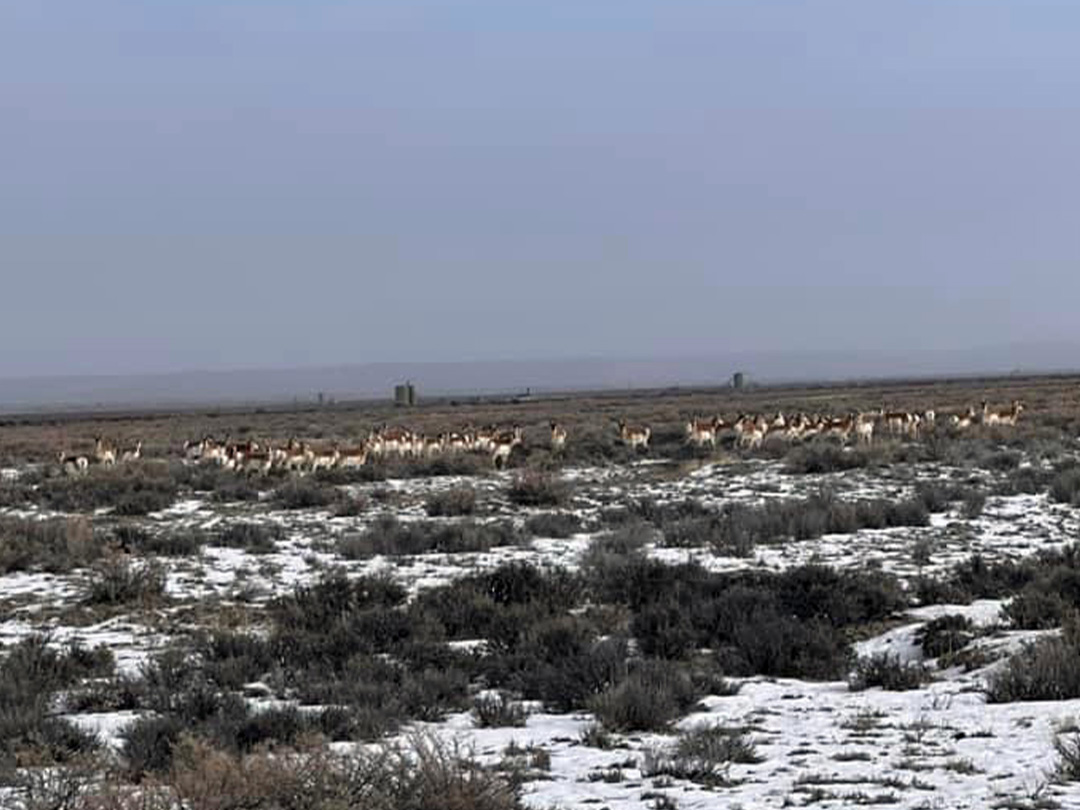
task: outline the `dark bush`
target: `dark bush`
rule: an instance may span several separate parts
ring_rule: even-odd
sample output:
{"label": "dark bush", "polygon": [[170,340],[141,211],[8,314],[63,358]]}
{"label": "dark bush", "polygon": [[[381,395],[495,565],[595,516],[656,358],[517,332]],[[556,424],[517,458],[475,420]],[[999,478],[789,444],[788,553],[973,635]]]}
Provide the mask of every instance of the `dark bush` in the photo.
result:
{"label": "dark bush", "polygon": [[914,500],[922,504],[926,511],[933,513],[941,513],[946,511],[956,502],[965,500],[974,491],[971,487],[942,480],[920,482],[915,486]]}
{"label": "dark bush", "polygon": [[745,556],[757,545],[789,540],[810,540],[829,534],[850,534],[862,529],[880,529],[903,526],[926,526],[929,521],[928,511],[920,500],[890,501],[886,500],[842,501],[826,491],[805,499],[777,501],[759,506],[728,504],[717,517],[700,518],[687,525],[668,527],[674,543],[698,542],[707,538],[717,553]]}
{"label": "dark bush", "polygon": [[1003,614],[1015,628],[1030,630],[1052,629],[1060,626],[1069,609],[1069,605],[1058,592],[1044,590],[1042,587],[1033,584],[1026,587],[1012,598],[1002,609]]}
{"label": "dark bush", "polygon": [[859,660],[849,680],[850,691],[861,691],[871,688],[878,687],[888,691],[906,691],[918,688],[929,679],[929,674],[923,666],[915,663],[904,663],[896,656],[884,653]]}
{"label": "dark bush", "polygon": [[349,517],[357,517],[365,513],[371,507],[367,498],[361,495],[350,495],[342,493],[335,502],[332,509],[333,516],[338,518]]}
{"label": "dark bush", "polygon": [[508,488],[507,495],[511,503],[519,506],[530,507],[555,507],[563,505],[569,498],[570,494],[568,484],[554,477],[541,473],[529,471],[517,475]]}
{"label": "dark bush", "polygon": [[474,724],[479,728],[525,727],[528,715],[526,708],[503,693],[481,695],[476,698],[473,705]]}
{"label": "dark bush", "polygon": [[112,655],[103,649],[90,650],[76,645],[63,650],[53,649],[46,637],[32,636],[10,647],[0,663],[0,766],[14,767],[24,758],[29,762],[44,764],[63,763],[96,747],[98,743],[95,737],[52,715],[57,692],[71,688],[85,678],[109,676],[113,668]]}
{"label": "dark bush", "polygon": [[166,781],[170,794],[186,799],[181,805],[202,808],[370,808],[374,810],[439,808],[443,810],[522,810],[517,789],[506,776],[481,765],[460,749],[428,737],[413,736],[404,744],[389,745],[378,751],[355,751],[344,756],[307,748],[299,756],[292,752],[260,751],[245,755],[217,750],[214,746],[185,738],[177,747],[174,766]]}
{"label": "dark bush", "polygon": [[273,500],[282,508],[290,510],[300,509],[321,508],[334,504],[339,499],[339,492],[335,486],[320,483],[310,478],[292,478],[274,491]]}
{"label": "dark bush", "polygon": [[152,532],[136,525],[122,524],[114,529],[113,534],[116,545],[125,553],[141,555],[184,556],[197,556],[206,542],[205,535],[196,530],[180,531],[164,531]]}
{"label": "dark bush", "polygon": [[761,762],[763,758],[758,753],[756,747],[745,730],[718,726],[699,726],[680,734],[674,750],[670,752],[652,751],[647,754],[642,765],[642,775],[648,778],[667,777],[689,781],[709,786],[729,784],[729,768],[732,763],[751,764]]}
{"label": "dark bush", "polygon": [[377,555],[412,555],[432,552],[441,553],[459,553],[485,551],[495,546],[514,545],[522,542],[523,538],[510,522],[479,523],[472,521],[430,523],[420,521],[402,522],[392,515],[383,515],[362,534],[344,536],[338,543],[338,552],[348,559],[360,559]]}
{"label": "dark bush", "polygon": [[870,451],[853,448],[846,448],[830,442],[818,441],[792,448],[785,457],[785,471],[794,474],[819,474],[843,471],[871,466],[876,460]]}
{"label": "dark bush", "polygon": [[677,501],[659,502],[651,498],[643,498],[632,502],[627,507],[629,514],[636,519],[649,522],[658,529],[664,530],[669,524],[702,518],[707,518],[715,515],[715,511],[705,506],[698,500],[691,498],[687,498]]}
{"label": "dark bush", "polygon": [[93,532],[90,519],[77,517],[40,520],[30,519],[0,518],[0,574],[20,571],[41,570],[53,573],[61,573],[90,564],[101,557],[107,546],[106,540]]}
{"label": "dark bush", "polygon": [[146,465],[110,468],[95,468],[87,476],[51,478],[43,481],[38,493],[44,506],[55,510],[69,512],[90,512],[100,508],[112,507],[117,515],[136,516],[166,509],[175,502],[178,489],[168,470]]}
{"label": "dark bush", "polygon": [[532,536],[548,538],[565,539],[583,531],[584,529],[581,519],[575,514],[562,512],[545,512],[530,516],[525,523],[525,532]]}
{"label": "dark bush", "polygon": [[1071,467],[1059,473],[1050,484],[1050,497],[1056,502],[1069,504],[1075,506],[1080,506],[1080,467]]}
{"label": "dark bush", "polygon": [[457,517],[475,514],[477,497],[475,489],[471,487],[456,487],[436,493],[429,497],[425,505],[426,513],[432,517]]}
{"label": "dark bush", "polygon": [[951,655],[967,646],[975,638],[971,622],[964,616],[954,614],[942,616],[925,624],[916,635],[916,640],[922,647],[924,655],[928,658],[938,658]]}
{"label": "dark bush", "polygon": [[276,549],[276,544],[284,538],[284,530],[278,524],[265,524],[249,522],[237,522],[228,525],[214,536],[212,541],[214,545],[241,549],[253,554],[262,554],[273,553]]}
{"label": "dark bush", "polygon": [[604,728],[613,731],[625,732],[666,730],[673,721],[694,706],[699,697],[687,672],[672,663],[656,661],[642,661],[637,663],[623,681],[611,687],[590,702],[590,707]]}
{"label": "dark bush", "polygon": [[186,730],[180,720],[170,716],[150,716],[140,718],[125,727],[121,733],[121,753],[126,763],[129,774],[134,780],[139,780],[148,775],[165,773],[172,766],[174,750],[182,733]]}
{"label": "dark bush", "polygon": [[317,632],[324,632],[330,629],[334,623],[357,613],[374,608],[393,608],[404,604],[407,597],[407,590],[388,576],[383,575],[348,578],[341,572],[333,572],[312,585],[297,587],[292,594],[275,600],[270,607],[271,615],[280,627],[305,629]]}
{"label": "dark bush", "polygon": [[89,581],[85,601],[88,605],[115,606],[134,604],[148,605],[157,603],[164,599],[166,579],[164,568],[153,562],[135,565],[119,555],[107,558],[96,564]]}
{"label": "dark bush", "polygon": [[1080,647],[1075,638],[1068,635],[1064,638],[1054,637],[1042,638],[1025,646],[1023,651],[1010,657],[1004,666],[993,671],[989,676],[986,687],[986,697],[988,703],[1001,703],[1021,701],[1060,701],[1080,698]]}
{"label": "dark bush", "polygon": [[979,518],[983,514],[987,499],[985,492],[973,489],[963,499],[961,510],[961,514],[965,519],[972,520]]}
{"label": "dark bush", "polygon": [[252,477],[215,466],[193,465],[182,467],[176,475],[179,482],[188,486],[195,492],[209,493],[213,501],[221,503],[259,501],[260,491]]}

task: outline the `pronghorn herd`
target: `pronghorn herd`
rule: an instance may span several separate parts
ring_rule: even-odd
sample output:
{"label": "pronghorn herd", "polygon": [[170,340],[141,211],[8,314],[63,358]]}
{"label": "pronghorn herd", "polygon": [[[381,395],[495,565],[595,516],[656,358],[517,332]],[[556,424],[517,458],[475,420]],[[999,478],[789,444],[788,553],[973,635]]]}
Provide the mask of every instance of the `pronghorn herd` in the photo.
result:
{"label": "pronghorn herd", "polygon": [[[686,443],[702,447],[715,447],[720,435],[732,435],[738,447],[754,449],[771,440],[795,442],[821,437],[837,439],[843,442],[854,441],[860,444],[871,444],[876,435],[915,439],[934,430],[937,424],[937,412],[932,409],[921,411],[891,411],[883,407],[875,411],[854,412],[841,416],[799,413],[790,415],[779,412],[773,415],[757,414],[740,414],[731,422],[718,416],[709,419],[691,418],[685,425]],[[1024,407],[1021,402],[1015,400],[1007,410],[994,410],[984,401],[979,412],[973,407],[949,417],[949,425],[957,431],[979,424],[990,426],[1016,426]]]}
{"label": "pronghorn herd", "polygon": [[[500,429],[494,426],[429,436],[403,427],[384,427],[373,431],[361,442],[345,446],[334,444],[321,446],[294,438],[280,446],[250,442],[237,443],[229,440],[220,441],[208,436],[196,442],[185,442],[184,455],[189,462],[212,463],[229,469],[266,474],[275,468],[293,472],[316,472],[320,470],[359,468],[374,460],[391,458],[421,460],[465,453],[476,453],[488,456],[496,468],[504,467],[514,449],[523,443],[523,429],[516,425],[509,429]],[[552,423],[551,446],[555,452],[565,447],[566,431],[556,423]]]}
{"label": "pronghorn herd", "polygon": [[[407,428],[382,426],[355,444],[315,444],[292,437],[284,445],[208,437],[183,443],[183,455],[186,462],[212,464],[236,471],[263,474],[276,470],[306,472],[334,469],[356,469],[378,459],[426,459],[470,453],[488,456],[496,469],[505,467],[515,448],[523,445],[524,435],[521,426],[472,428],[430,436]],[[914,439],[934,430],[939,418],[934,409],[915,412],[882,409],[851,413],[841,416],[802,413],[740,414],[730,421],[718,416],[709,418],[693,417],[684,424],[687,444],[715,448],[721,437],[732,437],[736,446],[751,450],[771,441],[799,442],[819,437],[870,445],[877,435]],[[108,467],[140,460],[143,446],[141,440],[126,448],[97,435],[91,455],[58,454],[59,469],[69,475],[86,473],[92,465]],[[977,425],[1015,427],[1025,406],[1016,400],[1006,409],[992,409],[988,403],[949,415],[946,423],[956,432]],[[620,442],[633,450],[647,450],[652,436],[651,426],[630,424],[622,417],[616,422]],[[554,419],[550,421],[549,448],[559,456],[567,449],[568,430]]]}
{"label": "pronghorn herd", "polygon": [[115,466],[118,462],[125,463],[140,460],[142,450],[142,442],[138,441],[134,446],[123,449],[99,435],[94,437],[94,449],[92,454],[88,455],[70,454],[63,452],[58,453],[58,462],[61,469],[69,475],[79,474],[87,472],[91,464],[109,467]]}

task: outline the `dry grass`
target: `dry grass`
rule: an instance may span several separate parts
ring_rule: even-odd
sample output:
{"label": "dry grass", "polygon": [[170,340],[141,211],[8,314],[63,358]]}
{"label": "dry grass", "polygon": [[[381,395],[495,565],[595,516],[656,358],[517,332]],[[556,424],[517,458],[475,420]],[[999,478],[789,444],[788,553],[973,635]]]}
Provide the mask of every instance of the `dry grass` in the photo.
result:
{"label": "dry grass", "polygon": [[892,409],[959,411],[984,399],[1000,405],[1020,398],[1028,406],[1019,427],[1011,431],[988,430],[989,436],[1035,438],[1080,433],[1080,386],[1076,377],[1038,376],[810,387],[775,387],[737,391],[726,388],[585,394],[520,402],[500,400],[457,402],[438,399],[403,413],[388,402],[357,402],[326,408],[217,409],[176,413],[40,414],[7,417],[0,425],[0,464],[52,461],[58,452],[89,453],[94,436],[101,433],[124,445],[143,439],[145,458],[177,457],[185,440],[210,434],[242,440],[251,436],[281,443],[295,435],[317,442],[352,442],[382,423],[403,423],[431,435],[469,425],[521,425],[525,432],[525,449],[548,458],[549,419],[557,419],[569,432],[565,461],[572,463],[622,457],[624,450],[616,443],[616,419],[652,425],[655,450],[682,455],[684,421],[692,414],[791,411],[843,413],[886,406]]}

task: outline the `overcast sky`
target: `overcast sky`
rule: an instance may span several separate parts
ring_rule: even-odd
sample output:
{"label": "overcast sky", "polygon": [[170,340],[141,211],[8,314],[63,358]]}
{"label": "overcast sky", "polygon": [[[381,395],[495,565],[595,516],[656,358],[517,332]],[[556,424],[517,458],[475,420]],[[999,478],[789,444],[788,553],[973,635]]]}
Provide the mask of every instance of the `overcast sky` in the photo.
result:
{"label": "overcast sky", "polygon": [[186,0],[3,0],[0,14],[0,375],[112,373],[367,362],[707,354],[728,351],[953,349],[1009,342],[1080,339],[1080,5],[1065,0],[852,2],[392,0]]}

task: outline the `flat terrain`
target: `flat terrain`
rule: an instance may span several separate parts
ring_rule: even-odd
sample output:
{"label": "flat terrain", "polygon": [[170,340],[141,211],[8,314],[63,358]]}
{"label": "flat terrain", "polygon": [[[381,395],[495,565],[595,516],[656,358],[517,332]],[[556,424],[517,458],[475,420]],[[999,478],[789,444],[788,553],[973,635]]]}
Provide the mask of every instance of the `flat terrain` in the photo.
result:
{"label": "flat terrain", "polygon": [[[321,409],[10,417],[0,430],[0,806],[135,807],[135,796],[198,807],[292,806],[275,793],[245,804],[239,777],[271,761],[315,763],[332,772],[334,759],[403,749],[399,770],[434,759],[455,773],[432,795],[457,796],[461,807],[785,807],[1080,808],[1080,658],[1080,441],[1080,378],[1014,378],[806,388],[664,391],[489,402],[436,402],[405,410],[368,402]],[[386,423],[429,435],[491,425],[525,431],[503,470],[477,451],[374,460],[357,469],[249,474],[185,460],[183,443],[209,436],[281,446],[293,437],[320,448],[357,444]],[[823,437],[743,448],[728,431],[712,448],[686,445],[687,419],[744,414],[845,414],[880,410],[937,414],[934,426],[906,436],[878,430],[869,446]],[[92,456],[98,434],[124,448],[143,442],[140,460],[65,475],[57,454]],[[1017,399],[1026,407],[1016,426],[953,427],[948,417],[985,402],[1001,410]],[[308,807],[421,806],[400,797],[324,800],[310,790]],[[617,419],[652,428],[650,448],[634,451],[619,442]],[[565,451],[548,446],[552,419],[568,431]],[[229,792],[235,804],[209,801]]]}

